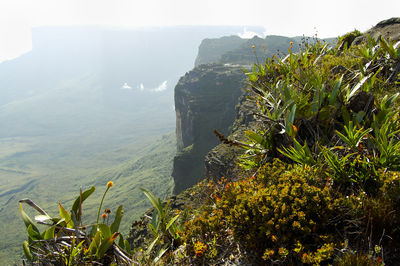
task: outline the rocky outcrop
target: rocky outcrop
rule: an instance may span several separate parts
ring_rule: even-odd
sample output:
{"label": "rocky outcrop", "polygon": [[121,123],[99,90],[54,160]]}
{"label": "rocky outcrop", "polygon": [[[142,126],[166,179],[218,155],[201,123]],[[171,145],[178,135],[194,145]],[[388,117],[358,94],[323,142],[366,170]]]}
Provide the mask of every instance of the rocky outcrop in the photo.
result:
{"label": "rocky outcrop", "polygon": [[369,36],[376,40],[381,36],[387,40],[390,38],[391,40],[395,42],[400,40],[400,17],[395,17],[397,18],[391,18],[380,22],[375,26],[366,32],[362,35],[356,38],[352,44],[357,45],[367,40],[367,36]]}
{"label": "rocky outcrop", "polygon": [[230,51],[238,48],[242,45],[248,41],[237,36],[227,36],[215,39],[205,39],[200,43],[198,54],[195,63],[195,67],[196,67],[202,64],[213,63],[218,61],[222,55]]}
{"label": "rocky outcrop", "polygon": [[[221,143],[209,151],[206,156],[204,161],[205,165],[207,178],[214,180],[218,180],[222,177],[233,180],[240,170],[237,166],[236,161],[238,155],[242,154],[244,150],[236,145],[232,145]],[[228,139],[245,140],[244,131],[257,126],[257,123],[254,118],[255,106],[247,98],[247,91],[239,98],[239,102],[235,110],[236,117],[232,126],[232,129]]]}
{"label": "rocky outcrop", "polygon": [[173,175],[175,182],[175,192],[177,193],[193,185],[204,177],[205,172],[204,163],[204,157],[212,148],[219,144],[219,140],[214,135],[213,130],[216,129],[225,134],[229,134],[232,125],[235,119],[235,107],[244,87],[245,75],[240,67],[226,66],[218,64],[208,64],[197,67],[182,77],[175,88],[176,129],[178,153],[174,160],[174,166]]}
{"label": "rocky outcrop", "polygon": [[292,44],[294,52],[298,51],[301,41],[301,37],[287,38],[289,37],[271,35],[263,38],[256,36],[250,39],[243,39],[237,36],[232,36],[213,39],[207,39],[203,40],[199,48],[199,52],[195,62],[195,66],[202,64],[215,62],[223,64],[228,64],[251,65],[258,61],[261,62],[265,61],[266,57],[270,57],[275,54],[280,50],[281,53],[287,53],[287,48]]}
{"label": "rocky outcrop", "polygon": [[220,56],[219,62],[224,64],[228,63],[233,64],[246,64],[261,63],[265,62],[266,58],[278,53],[287,54],[288,47],[292,45],[292,51],[297,52],[300,46],[301,40],[300,38],[287,38],[289,37],[271,35],[264,38],[261,38],[256,36],[251,39],[249,39],[239,47],[224,54]]}

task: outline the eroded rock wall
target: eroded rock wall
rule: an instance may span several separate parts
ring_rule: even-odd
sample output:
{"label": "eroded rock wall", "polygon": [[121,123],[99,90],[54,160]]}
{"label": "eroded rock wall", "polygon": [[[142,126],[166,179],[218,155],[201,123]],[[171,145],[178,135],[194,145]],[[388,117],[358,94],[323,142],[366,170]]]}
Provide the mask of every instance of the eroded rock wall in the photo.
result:
{"label": "eroded rock wall", "polygon": [[244,83],[246,76],[240,67],[226,66],[218,64],[204,64],[185,74],[180,80],[175,88],[175,106],[177,121],[176,132],[178,153],[174,160],[174,170],[172,175],[175,181],[175,194],[193,185],[203,178],[205,174],[204,159],[206,154],[214,147],[220,143],[212,131],[216,129],[224,134],[229,134],[233,123],[235,119],[235,108],[244,87]]}

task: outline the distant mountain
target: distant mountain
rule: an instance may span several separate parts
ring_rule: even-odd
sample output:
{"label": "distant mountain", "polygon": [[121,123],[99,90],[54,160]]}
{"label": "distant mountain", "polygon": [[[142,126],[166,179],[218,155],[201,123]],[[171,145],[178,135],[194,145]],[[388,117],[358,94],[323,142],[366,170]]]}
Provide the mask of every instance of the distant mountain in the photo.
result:
{"label": "distant mountain", "polygon": [[[233,36],[217,38],[209,38],[202,41],[199,48],[199,52],[196,58],[195,66],[208,63],[235,64],[246,65],[255,63],[257,60],[261,63],[268,57],[278,54],[284,55],[288,53],[287,48],[292,44],[292,52],[297,52],[302,44],[305,42],[313,43],[317,39],[302,36],[294,37],[289,37],[273,35],[270,35],[263,38],[256,36],[250,39],[244,39],[237,36]],[[321,40],[333,44],[337,42],[336,38],[329,38]]]}
{"label": "distant mountain", "polygon": [[236,35],[226,36],[219,38],[213,38],[215,39],[210,38],[204,39],[201,43],[199,47],[199,51],[195,63],[195,67],[200,66],[198,65],[216,62],[220,59],[221,55],[222,55],[233,50],[235,50],[247,42],[247,39],[243,39]]}

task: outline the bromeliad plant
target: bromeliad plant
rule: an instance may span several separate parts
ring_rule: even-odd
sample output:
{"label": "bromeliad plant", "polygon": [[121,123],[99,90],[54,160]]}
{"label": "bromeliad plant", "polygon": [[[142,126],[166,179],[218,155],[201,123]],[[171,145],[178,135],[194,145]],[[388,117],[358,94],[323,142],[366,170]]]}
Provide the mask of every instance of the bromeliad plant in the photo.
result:
{"label": "bromeliad plant", "polygon": [[[157,263],[161,258],[171,247],[175,246],[179,246],[180,242],[180,237],[178,233],[178,227],[176,221],[180,215],[178,214],[172,217],[170,208],[171,200],[168,201],[164,206],[160,199],[161,198],[156,198],[153,193],[149,190],[142,188],[140,188],[153,205],[154,209],[149,226],[153,235],[154,239],[148,247],[145,253],[147,256],[152,254],[152,251],[154,255],[153,263]],[[153,252],[154,248],[157,251]]]}
{"label": "bromeliad plant", "polygon": [[[100,204],[96,223],[86,226],[82,222],[82,204],[95,190],[94,186],[85,191],[80,190],[80,195],[77,197],[69,211],[59,202],[59,216],[51,216],[29,199],[20,200],[19,205],[21,215],[27,229],[28,237],[28,241],[24,241],[23,246],[24,253],[27,259],[31,262],[38,262],[43,264],[72,265],[85,264],[99,262],[125,264],[131,264],[134,262],[130,259],[131,251],[129,243],[123,239],[122,235],[118,232],[123,213],[122,205],[118,207],[114,220],[111,224],[105,223],[106,219],[111,211],[106,209],[102,216],[103,223],[99,223],[100,213],[104,199],[109,189],[113,186],[113,181],[107,182],[107,187]],[[34,217],[37,223],[46,226],[47,229],[41,232],[30,217],[23,210],[22,203],[28,204],[41,214]],[[118,237],[120,237],[119,244],[115,243]]]}

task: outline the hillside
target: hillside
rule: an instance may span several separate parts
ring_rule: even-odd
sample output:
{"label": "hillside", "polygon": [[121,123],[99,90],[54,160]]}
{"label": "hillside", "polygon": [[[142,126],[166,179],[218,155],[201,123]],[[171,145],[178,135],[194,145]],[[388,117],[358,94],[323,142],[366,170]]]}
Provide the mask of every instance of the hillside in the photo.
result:
{"label": "hillside", "polygon": [[[130,141],[130,146],[98,154],[81,162],[86,167],[81,167],[75,170],[70,170],[68,161],[61,161],[66,166],[53,169],[46,169],[47,176],[39,178],[34,177],[28,181],[13,180],[12,183],[16,184],[21,183],[22,188],[11,190],[1,195],[1,203],[2,222],[0,228],[3,240],[0,245],[0,255],[3,264],[13,263],[22,254],[21,243],[26,236],[25,231],[20,229],[24,226],[19,214],[16,210],[18,200],[28,197],[52,215],[58,213],[57,202],[61,202],[65,206],[69,206],[74,198],[79,194],[79,188],[86,189],[94,184],[98,190],[85,204],[84,213],[88,220],[95,220],[96,211],[103,188],[109,180],[114,180],[115,188],[106,200],[105,207],[114,210],[121,204],[125,207],[125,215],[121,225],[121,232],[127,233],[132,220],[137,219],[144,211],[150,207],[150,203],[142,197],[142,192],[138,189],[143,186],[149,188],[162,197],[167,197],[172,193],[173,181],[171,177],[172,167],[172,159],[176,150],[176,143],[174,134],[170,133],[161,137],[144,139],[139,142]],[[11,178],[18,178],[21,173],[14,173],[8,170],[6,174]],[[99,166],[95,165],[103,163],[103,167]],[[8,187],[6,182],[3,187]],[[33,216],[37,214],[30,212]],[[118,157],[121,162],[117,162]],[[154,165],[155,160],[158,164]],[[8,210],[12,207],[13,211]],[[109,161],[113,162],[112,166]]]}

